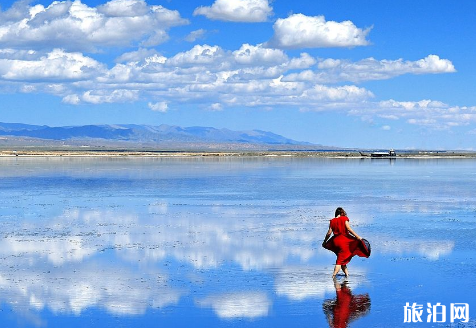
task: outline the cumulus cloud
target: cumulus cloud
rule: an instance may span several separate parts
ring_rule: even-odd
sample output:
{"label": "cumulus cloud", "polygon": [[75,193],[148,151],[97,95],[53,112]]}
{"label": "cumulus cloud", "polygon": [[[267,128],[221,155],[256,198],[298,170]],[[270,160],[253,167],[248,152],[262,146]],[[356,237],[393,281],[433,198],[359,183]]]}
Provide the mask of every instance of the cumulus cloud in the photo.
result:
{"label": "cumulus cloud", "polygon": [[139,94],[138,90],[118,89],[114,89],[110,90],[88,90],[81,94],[72,94],[65,96],[62,100],[64,103],[73,104],[75,105],[81,103],[97,104],[108,103],[117,103],[130,102],[138,100]]}
{"label": "cumulus cloud", "polygon": [[372,93],[365,89],[350,85],[344,86],[329,86],[314,83],[285,81],[283,77],[288,70],[305,69],[315,64],[317,60],[303,52],[299,57],[289,58],[282,50],[244,44],[236,51],[228,51],[218,46],[196,45],[191,49],[168,58],[156,55],[143,58],[137,53],[127,54],[127,58],[133,58],[135,62],[119,63],[105,74],[97,78],[98,82],[104,83],[108,86],[119,84],[126,85],[136,88],[142,86],[142,91],[151,94],[155,98],[167,99],[167,101],[190,101],[201,102],[207,99],[210,104],[209,109],[220,110],[227,106],[257,106],[317,104],[322,107],[327,103],[334,102],[346,103],[350,101],[363,100],[374,97]]}
{"label": "cumulus cloud", "polygon": [[294,14],[284,19],[278,19],[273,26],[274,34],[271,40],[265,46],[287,49],[303,48],[349,47],[362,46],[370,45],[366,38],[371,28],[364,29],[358,28],[350,21],[339,22],[331,21],[326,21],[324,16],[308,16],[301,14]]}
{"label": "cumulus cloud", "polygon": [[441,102],[437,101],[427,100],[423,100],[416,102],[407,102],[397,101],[393,100],[384,101],[380,102],[380,108],[393,108],[402,109],[409,112],[414,111],[418,111],[422,109],[436,108],[443,109],[448,107],[447,105]]}
{"label": "cumulus cloud", "polygon": [[237,63],[247,65],[259,65],[266,64],[264,65],[275,64],[282,64],[288,61],[288,57],[282,50],[265,48],[260,46],[255,46],[247,44],[243,44],[239,50],[233,52],[234,59]]}
{"label": "cumulus cloud", "polygon": [[98,12],[102,13],[108,16],[124,17],[128,17],[141,16],[146,15],[148,11],[148,6],[145,1],[129,0],[114,0],[116,1],[111,1],[105,4],[98,7]]}
{"label": "cumulus cloud", "polygon": [[262,22],[267,21],[268,17],[272,14],[272,8],[269,4],[268,0],[216,0],[211,7],[200,7],[194,10],[194,15],[203,15],[210,19],[217,20],[237,22]]}
{"label": "cumulus cloud", "polygon": [[[75,105],[145,101],[151,110],[166,112],[171,104],[194,103],[207,110],[216,111],[239,106],[268,108],[277,107],[293,107],[303,111],[339,111],[357,116],[396,120],[401,119],[408,123],[437,128],[446,128],[464,125],[476,121],[474,107],[454,107],[435,101],[405,102],[392,100],[376,102],[372,101],[375,96],[370,90],[346,82],[358,82],[368,80],[389,78],[404,74],[432,74],[454,72],[455,68],[449,60],[432,55],[416,61],[364,59],[356,62],[333,59],[317,59],[304,52],[292,58],[281,49],[267,48],[262,45],[243,44],[239,49],[232,51],[216,45],[203,44],[167,57],[153,49],[143,48],[123,54],[116,59],[116,64],[110,67],[78,52],[72,52],[59,48],[46,52],[35,50],[19,50],[5,48],[0,50],[0,82],[5,89],[28,93],[47,93],[59,96],[64,103]],[[108,7],[106,11],[111,12],[116,7]],[[386,122],[379,122],[380,126],[386,126]],[[133,10],[140,11],[140,6]]]}
{"label": "cumulus cloud", "polygon": [[[392,100],[373,102],[374,95],[370,90],[354,85],[365,81],[389,79],[405,74],[430,74],[451,73],[457,71],[451,61],[433,54],[415,61],[367,58],[356,61],[330,58],[317,59],[307,53],[291,56],[285,49],[325,47],[348,47],[368,45],[368,29],[359,28],[349,21],[340,22],[328,21],[322,16],[291,15],[274,23],[274,35],[268,43],[254,45],[245,43],[237,49],[229,50],[216,45],[199,44],[188,50],[167,55],[158,52],[152,47],[167,40],[169,28],[189,23],[177,12],[158,5],[150,5],[144,0],[113,0],[95,7],[75,1],[53,1],[49,6],[31,5],[31,1],[18,1],[5,11],[0,11],[0,85],[5,92],[46,93],[61,97],[64,103],[76,105],[144,101],[150,109],[164,112],[175,103],[193,103],[208,110],[219,111],[238,106],[269,108],[280,106],[297,108],[302,111],[341,111],[348,114],[387,120],[403,120],[407,123],[441,129],[470,124],[476,121],[473,107],[452,106],[432,101],[408,102]],[[273,12],[267,0],[216,0],[211,7],[198,7],[194,13],[214,19],[241,21],[265,21]],[[85,52],[99,52],[105,47],[119,47],[134,45],[135,50],[120,54],[111,66],[89,56]],[[206,30],[200,29],[192,32],[184,39],[193,42],[204,36]],[[377,122],[384,130],[388,122]]]}
{"label": "cumulus cloud", "polygon": [[338,102],[342,101],[351,102],[356,102],[360,100],[364,100],[373,97],[372,93],[364,88],[360,88],[356,86],[349,85],[343,86],[331,87],[324,85],[316,85],[310,89],[305,91],[304,95],[312,99],[320,101],[327,101]]}
{"label": "cumulus cloud", "polygon": [[152,111],[156,111],[164,113],[168,111],[168,104],[165,102],[159,102],[153,103],[149,102],[148,105],[148,106]]}
{"label": "cumulus cloud", "polygon": [[333,83],[345,81],[357,82],[388,79],[405,74],[429,74],[452,73],[457,71],[451,61],[447,59],[442,59],[436,55],[430,55],[422,59],[415,61],[404,61],[403,59],[393,60],[377,60],[373,58],[368,58],[355,62],[343,60],[329,59],[320,60],[315,71],[307,70],[291,74],[286,76],[285,80],[290,81],[312,81],[320,83]]}
{"label": "cumulus cloud", "polygon": [[116,59],[116,63],[131,62],[140,62],[146,59],[146,58],[150,60],[156,57],[160,57],[159,53],[154,49],[139,48],[137,51],[128,52],[123,54]]}
{"label": "cumulus cloud", "polygon": [[224,51],[218,46],[200,45],[196,45],[190,50],[185,52],[179,53],[174,56],[167,61],[167,65],[180,67],[187,66],[212,65],[216,64],[217,60],[219,62],[224,55]]}
{"label": "cumulus cloud", "polygon": [[[61,49],[55,49],[45,55],[40,57],[34,52],[27,52],[31,60],[23,59],[5,59],[0,53],[0,75],[2,79],[24,81],[33,80],[37,81],[54,80],[62,81],[63,80],[81,80],[90,78],[106,70],[104,65],[91,58],[85,56],[80,53],[68,53]],[[31,58],[36,54],[37,58]]]}
{"label": "cumulus cloud", "polygon": [[194,42],[199,39],[203,39],[207,31],[203,29],[199,29],[191,32],[185,37],[185,41],[190,42]]}
{"label": "cumulus cloud", "polygon": [[21,60],[31,60],[36,59],[38,58],[38,54],[36,51],[32,50],[20,50],[8,48],[2,48],[4,49],[0,49],[0,59],[6,60],[7,59],[12,60],[16,59]]}
{"label": "cumulus cloud", "polygon": [[363,116],[371,115],[385,119],[396,120],[403,120],[410,124],[424,126],[439,129],[446,129],[458,126],[464,126],[476,122],[476,107],[458,106],[451,106],[442,102],[432,100],[410,101],[398,101],[392,99],[373,103],[368,103],[364,106],[357,106],[348,113],[352,115]]}
{"label": "cumulus cloud", "polygon": [[46,7],[40,4],[32,7],[25,1],[16,3],[12,8],[0,14],[7,19],[0,20],[0,41],[4,47],[36,49],[52,48],[56,47],[71,50],[82,50],[91,51],[104,47],[127,46],[142,42],[150,46],[159,44],[167,39],[167,30],[172,27],[189,23],[176,11],[169,10],[161,6],[150,6],[143,0],[113,0],[98,7],[90,7],[79,0],[72,1],[56,1]]}
{"label": "cumulus cloud", "polygon": [[210,105],[209,109],[212,111],[221,111],[223,110],[223,106],[219,103],[214,103]]}

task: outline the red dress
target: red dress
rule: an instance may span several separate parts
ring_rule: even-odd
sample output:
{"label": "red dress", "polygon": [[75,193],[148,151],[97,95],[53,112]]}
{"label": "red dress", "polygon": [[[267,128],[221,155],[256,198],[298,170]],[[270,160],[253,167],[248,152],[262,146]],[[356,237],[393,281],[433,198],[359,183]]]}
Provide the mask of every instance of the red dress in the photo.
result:
{"label": "red dress", "polygon": [[330,227],[334,235],[334,236],[327,241],[323,246],[325,248],[334,252],[337,256],[336,265],[345,265],[350,262],[353,256],[357,255],[361,257],[369,257],[361,241],[349,234],[349,233],[345,225],[345,222],[350,220],[345,216],[340,216],[330,220]]}

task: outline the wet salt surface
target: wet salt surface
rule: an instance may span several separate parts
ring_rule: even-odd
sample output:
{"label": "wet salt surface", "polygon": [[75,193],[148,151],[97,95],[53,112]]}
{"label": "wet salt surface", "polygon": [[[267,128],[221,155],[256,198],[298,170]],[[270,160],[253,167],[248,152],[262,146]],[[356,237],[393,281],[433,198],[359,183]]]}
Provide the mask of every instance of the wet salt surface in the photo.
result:
{"label": "wet salt surface", "polygon": [[[386,160],[266,158],[98,159],[90,158],[0,159],[0,321],[4,327],[117,327],[199,326],[228,327],[408,327],[475,327],[476,282],[474,278],[476,250],[476,161],[468,159]],[[334,283],[330,277],[336,256],[320,246],[336,206],[344,206],[355,230],[373,244],[370,259],[354,258],[349,266],[351,277],[347,282],[341,277]],[[470,303],[469,323],[450,323],[448,312],[446,323],[426,323],[426,304],[439,302],[449,308],[451,303]],[[405,302],[423,304],[422,323],[403,323]]]}

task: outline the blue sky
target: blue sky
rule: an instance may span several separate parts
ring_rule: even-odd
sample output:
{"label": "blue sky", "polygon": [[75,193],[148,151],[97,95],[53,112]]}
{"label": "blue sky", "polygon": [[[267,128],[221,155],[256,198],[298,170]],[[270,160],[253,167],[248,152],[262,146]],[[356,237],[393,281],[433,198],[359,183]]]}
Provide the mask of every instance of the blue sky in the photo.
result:
{"label": "blue sky", "polygon": [[321,0],[317,1],[220,0],[164,1],[151,0],[73,1],[8,1],[2,1],[0,16],[0,121],[51,125],[115,124],[130,123],[158,125],[209,126],[239,130],[259,129],[275,132],[297,140],[344,147],[395,148],[475,149],[476,121],[475,46],[474,1],[426,1]]}

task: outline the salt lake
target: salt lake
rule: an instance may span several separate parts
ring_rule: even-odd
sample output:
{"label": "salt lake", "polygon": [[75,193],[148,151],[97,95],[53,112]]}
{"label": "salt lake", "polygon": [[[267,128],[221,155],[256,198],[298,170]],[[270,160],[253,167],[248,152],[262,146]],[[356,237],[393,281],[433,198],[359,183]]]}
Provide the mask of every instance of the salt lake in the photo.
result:
{"label": "salt lake", "polygon": [[[34,158],[0,158],[0,322],[2,327],[358,327],[476,327],[476,159],[359,159],[276,157],[211,157],[129,158],[58,157]],[[349,265],[350,279],[330,279],[336,255],[320,247],[329,223],[337,206],[345,207],[354,230],[372,243],[372,254],[368,259],[355,257]],[[420,322],[406,322],[407,304],[421,306]],[[451,318],[452,304],[469,305],[469,318]],[[432,318],[433,305],[440,311]]]}

